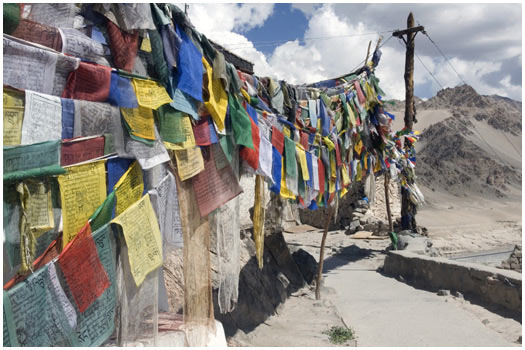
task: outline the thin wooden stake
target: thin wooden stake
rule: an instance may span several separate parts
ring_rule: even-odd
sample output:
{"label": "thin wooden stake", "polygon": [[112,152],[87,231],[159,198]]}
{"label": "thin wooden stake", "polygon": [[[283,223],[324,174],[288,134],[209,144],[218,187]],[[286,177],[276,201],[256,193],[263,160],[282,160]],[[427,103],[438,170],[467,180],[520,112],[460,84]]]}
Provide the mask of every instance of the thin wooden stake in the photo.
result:
{"label": "thin wooden stake", "polygon": [[391,214],[389,196],[389,186],[390,178],[388,172],[385,172],[384,177],[384,182],[385,198],[387,214],[389,225],[389,232],[393,232],[393,226]]}
{"label": "thin wooden stake", "polygon": [[320,287],[322,275],[323,268],[324,252],[325,243],[329,226],[333,216],[334,212],[334,207],[330,207],[330,211],[328,215],[328,218],[326,222],[325,228],[322,239],[320,253],[317,276],[316,285],[316,289],[315,293],[316,295],[316,300],[320,300]]}
{"label": "thin wooden stake", "polygon": [[366,57],[365,62],[365,66],[367,65],[369,56],[370,54],[370,50],[372,42],[370,39],[369,43]]}

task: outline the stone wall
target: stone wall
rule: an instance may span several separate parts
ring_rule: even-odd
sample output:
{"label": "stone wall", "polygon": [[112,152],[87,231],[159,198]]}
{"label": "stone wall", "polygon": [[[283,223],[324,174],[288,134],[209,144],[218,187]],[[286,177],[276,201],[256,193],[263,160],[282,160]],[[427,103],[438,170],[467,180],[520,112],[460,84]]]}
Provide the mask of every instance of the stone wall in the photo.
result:
{"label": "stone wall", "polygon": [[[364,186],[362,183],[355,183],[351,185],[348,192],[341,200],[340,198],[337,215],[331,222],[329,228],[330,231],[335,230],[342,230],[347,228],[352,220],[352,214],[355,208],[355,202],[360,199],[365,195]],[[330,208],[320,208],[316,210],[300,209],[299,210],[300,219],[301,223],[310,225],[317,228],[324,229]]]}
{"label": "stone wall", "polygon": [[466,297],[472,296],[488,303],[502,306],[512,312],[521,314],[522,306],[522,277],[520,273],[513,271],[499,269],[487,266],[469,263],[463,263],[442,258],[436,258],[405,251],[391,251],[386,257],[383,270],[385,274],[395,277],[401,276],[410,283],[418,287],[434,290],[445,289],[461,292]]}

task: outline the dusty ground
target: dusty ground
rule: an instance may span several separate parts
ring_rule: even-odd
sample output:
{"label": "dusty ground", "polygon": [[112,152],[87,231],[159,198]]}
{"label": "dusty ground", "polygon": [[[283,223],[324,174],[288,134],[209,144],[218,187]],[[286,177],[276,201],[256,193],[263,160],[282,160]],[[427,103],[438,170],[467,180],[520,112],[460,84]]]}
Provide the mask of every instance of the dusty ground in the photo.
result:
{"label": "dusty ground", "polygon": [[507,245],[522,243],[522,208],[521,199],[499,199],[490,200],[479,197],[457,197],[447,194],[432,191],[422,187],[427,202],[419,211],[417,217],[418,224],[427,227],[429,233],[429,237],[433,242],[435,248],[442,254],[453,253],[461,251],[482,251]]}
{"label": "dusty ground", "polygon": [[[320,302],[315,300],[313,291],[304,288],[280,306],[277,313],[249,334],[239,333],[230,341],[231,345],[254,346],[332,346],[322,331],[333,325],[346,325],[353,329],[356,335],[357,346],[519,346],[516,341],[521,334],[521,324],[513,319],[506,318],[489,311],[483,307],[453,296],[441,297],[432,292],[416,289],[395,279],[383,276],[375,270],[383,264],[384,250],[389,244],[389,240],[359,240],[350,238],[341,231],[329,232],[326,244],[323,283]],[[290,246],[299,246],[318,258],[322,231],[302,233],[288,233],[284,235]]]}

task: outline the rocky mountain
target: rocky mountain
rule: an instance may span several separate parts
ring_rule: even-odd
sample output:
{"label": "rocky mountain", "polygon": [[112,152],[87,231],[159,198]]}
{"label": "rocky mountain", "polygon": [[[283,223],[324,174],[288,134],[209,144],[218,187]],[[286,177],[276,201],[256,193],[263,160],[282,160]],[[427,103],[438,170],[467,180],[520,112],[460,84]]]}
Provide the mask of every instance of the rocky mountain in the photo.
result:
{"label": "rocky mountain", "polygon": [[521,197],[521,170],[522,166],[521,153],[522,121],[521,102],[498,96],[480,96],[471,86],[463,85],[453,88],[442,89],[436,96],[416,104],[417,118],[426,128],[422,130],[422,136],[418,145],[416,172],[419,183],[434,191],[438,189],[460,196],[472,194],[489,197]]}

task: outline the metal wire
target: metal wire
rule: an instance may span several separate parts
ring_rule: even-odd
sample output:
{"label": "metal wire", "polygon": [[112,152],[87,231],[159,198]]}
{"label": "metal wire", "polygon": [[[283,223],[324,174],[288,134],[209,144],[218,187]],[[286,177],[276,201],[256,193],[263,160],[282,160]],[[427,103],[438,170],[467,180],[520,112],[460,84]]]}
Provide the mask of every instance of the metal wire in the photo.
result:
{"label": "metal wire", "polygon": [[437,44],[432,40],[426,31],[423,31],[423,33],[430,41],[436,48],[445,59],[449,65],[452,69],[465,85],[469,85],[467,83],[456,70],[449,60],[444,54]]}

